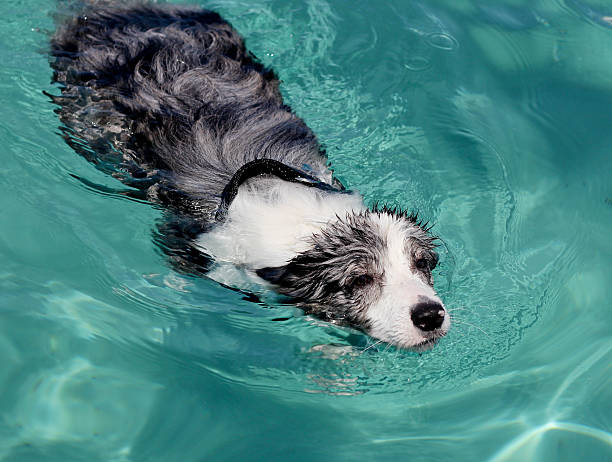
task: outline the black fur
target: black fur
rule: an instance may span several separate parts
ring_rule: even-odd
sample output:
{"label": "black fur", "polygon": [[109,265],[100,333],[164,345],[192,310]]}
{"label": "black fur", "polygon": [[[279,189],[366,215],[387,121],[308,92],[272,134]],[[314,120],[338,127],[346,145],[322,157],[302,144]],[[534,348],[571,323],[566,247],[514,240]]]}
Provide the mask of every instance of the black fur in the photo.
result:
{"label": "black fur", "polygon": [[383,278],[383,268],[377,266],[383,261],[386,244],[385,240],[373,226],[367,215],[375,212],[366,211],[360,214],[352,214],[329,225],[311,238],[311,247],[308,251],[298,255],[285,266],[256,270],[259,276],[276,285],[279,292],[292,298],[307,312],[315,314],[321,318],[353,325],[364,325],[364,311],[380,291]]}

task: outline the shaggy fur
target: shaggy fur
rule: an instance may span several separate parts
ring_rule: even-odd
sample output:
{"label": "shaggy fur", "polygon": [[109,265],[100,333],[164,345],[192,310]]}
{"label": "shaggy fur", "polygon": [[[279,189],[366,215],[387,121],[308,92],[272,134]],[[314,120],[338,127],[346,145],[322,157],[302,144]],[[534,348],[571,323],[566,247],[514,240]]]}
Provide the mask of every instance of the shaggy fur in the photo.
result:
{"label": "shaggy fur", "polygon": [[[434,290],[431,272],[437,261],[430,235],[414,216],[385,208],[366,209],[359,194],[346,192],[331,174],[324,153],[310,129],[283,103],[277,78],[251,55],[234,29],[216,13],[196,8],[161,5],[103,5],[91,6],[59,27],[52,41],[52,67],[62,95],[54,97],[67,142],[96,165],[142,193],[149,201],[163,204],[172,218],[160,226],[160,241],[183,270],[190,263],[199,268],[212,269],[209,276],[234,286],[217,270],[225,263],[245,269],[250,276],[290,297],[305,310],[327,320],[358,327],[379,338],[402,347],[425,348],[447,332],[450,320]],[[259,159],[272,159],[290,174],[280,175],[273,169],[237,182],[240,168]]]}
{"label": "shaggy fur", "polygon": [[313,175],[331,183],[331,176],[314,133],[283,102],[274,73],[260,64],[248,53],[240,36],[216,13],[196,8],[163,5],[115,6],[95,7],[61,26],[52,41],[54,80],[64,85],[62,89],[60,119],[70,129],[72,138],[107,156],[100,161],[117,162],[117,150],[123,154],[118,166],[137,178],[124,177],[131,185],[150,184],[143,176],[157,185],[148,192],[150,198],[172,204],[172,192],[180,193],[191,214],[210,221],[218,206],[220,194],[234,173],[247,162],[261,158],[272,158],[299,169],[307,164]]}

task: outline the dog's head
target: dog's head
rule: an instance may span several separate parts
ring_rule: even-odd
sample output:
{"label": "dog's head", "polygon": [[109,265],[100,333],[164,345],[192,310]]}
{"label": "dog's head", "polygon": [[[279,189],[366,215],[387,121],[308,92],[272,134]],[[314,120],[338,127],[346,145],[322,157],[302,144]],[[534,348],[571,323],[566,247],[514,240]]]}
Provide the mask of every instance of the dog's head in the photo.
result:
{"label": "dog's head", "polygon": [[256,271],[259,276],[275,285],[280,293],[290,296],[307,312],[327,320],[360,328],[373,337],[402,348],[421,350],[431,348],[438,339],[446,334],[450,325],[450,317],[433,288],[432,272],[438,261],[433,238],[429,233],[429,229],[417,220],[416,216],[385,208],[353,212],[330,223],[310,238],[310,246],[284,266],[263,268]]}

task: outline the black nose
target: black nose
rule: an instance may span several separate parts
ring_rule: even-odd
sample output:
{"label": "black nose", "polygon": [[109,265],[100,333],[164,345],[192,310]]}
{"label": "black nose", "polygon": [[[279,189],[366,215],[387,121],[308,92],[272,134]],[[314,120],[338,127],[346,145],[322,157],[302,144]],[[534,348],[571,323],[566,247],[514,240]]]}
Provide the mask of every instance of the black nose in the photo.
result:
{"label": "black nose", "polygon": [[431,331],[440,327],[444,321],[445,311],[442,305],[436,302],[429,301],[427,302],[422,302],[415,305],[412,309],[411,318],[416,327],[424,331]]}

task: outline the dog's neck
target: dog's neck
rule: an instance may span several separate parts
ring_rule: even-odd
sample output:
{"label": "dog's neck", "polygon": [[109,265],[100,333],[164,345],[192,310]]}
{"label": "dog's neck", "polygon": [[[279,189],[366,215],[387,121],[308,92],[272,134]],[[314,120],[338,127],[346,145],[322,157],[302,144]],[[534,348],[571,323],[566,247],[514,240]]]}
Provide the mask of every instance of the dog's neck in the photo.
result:
{"label": "dog's neck", "polygon": [[228,210],[243,184],[258,177],[276,178],[284,181],[318,189],[327,192],[339,192],[348,193],[340,182],[334,179],[329,183],[274,159],[266,158],[252,160],[240,168],[232,177],[224,189],[221,196],[221,202],[215,216],[216,222],[221,222],[226,219]]}
{"label": "dog's neck", "polygon": [[263,178],[251,180],[242,185],[227,210],[224,221],[216,225],[211,231],[200,236],[196,246],[219,262],[228,262],[253,270],[258,268],[284,265],[299,253],[308,249],[311,235],[319,232],[329,223],[351,212],[366,209],[359,194],[327,191],[281,180],[277,178]]}

